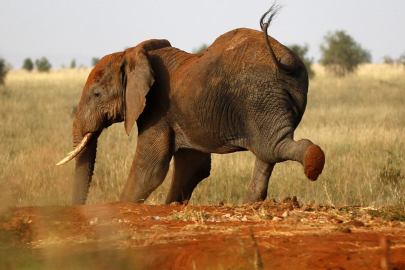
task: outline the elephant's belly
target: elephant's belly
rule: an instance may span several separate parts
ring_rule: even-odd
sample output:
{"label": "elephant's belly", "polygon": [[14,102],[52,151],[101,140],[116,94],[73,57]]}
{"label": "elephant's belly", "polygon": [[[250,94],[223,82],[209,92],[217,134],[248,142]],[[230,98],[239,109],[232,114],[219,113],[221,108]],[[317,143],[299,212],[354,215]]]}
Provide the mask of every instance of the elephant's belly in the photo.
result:
{"label": "elephant's belly", "polygon": [[175,137],[175,151],[182,149],[192,149],[200,151],[204,153],[213,153],[222,154],[231,153],[239,151],[244,151],[248,150],[241,139],[236,139],[224,141],[220,141],[216,138],[212,138],[209,134],[197,134],[199,135],[192,134],[188,134],[181,132],[176,132]]}

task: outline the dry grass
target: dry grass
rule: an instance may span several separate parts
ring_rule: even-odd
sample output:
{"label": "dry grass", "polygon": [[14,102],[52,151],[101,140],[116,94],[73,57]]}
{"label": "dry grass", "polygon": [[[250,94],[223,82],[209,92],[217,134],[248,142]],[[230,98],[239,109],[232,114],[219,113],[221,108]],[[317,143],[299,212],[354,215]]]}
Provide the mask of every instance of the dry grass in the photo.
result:
{"label": "dry grass", "polygon": [[[383,65],[364,65],[358,70],[357,74],[342,78],[329,77],[320,66],[315,66],[316,76],[310,83],[308,107],[302,122],[296,131],[295,139],[309,138],[324,149],[327,159],[324,172],[317,182],[310,182],[305,178],[300,164],[291,162],[276,165],[269,187],[269,197],[279,198],[296,195],[302,203],[365,205],[399,204],[405,200],[405,164],[404,160],[405,138],[405,71],[402,67]],[[69,205],[72,176],[74,168],[73,162],[61,167],[54,166],[72,147],[71,131],[73,118],[72,110],[77,104],[89,70],[64,70],[43,74],[12,71],[7,76],[6,87],[0,88],[0,116],[1,120],[0,139],[0,187],[2,191],[0,206],[15,205]],[[103,133],[100,139],[95,174],[87,203],[93,203],[117,200],[129,171],[136,145],[136,131],[127,138],[122,124],[116,124]],[[190,203],[194,205],[215,204],[219,200],[236,204],[242,201],[253,170],[253,156],[249,153],[236,153],[229,155],[214,155],[211,176],[198,186]],[[166,182],[150,196],[147,203],[154,204],[163,203],[170,184],[171,172]]]}

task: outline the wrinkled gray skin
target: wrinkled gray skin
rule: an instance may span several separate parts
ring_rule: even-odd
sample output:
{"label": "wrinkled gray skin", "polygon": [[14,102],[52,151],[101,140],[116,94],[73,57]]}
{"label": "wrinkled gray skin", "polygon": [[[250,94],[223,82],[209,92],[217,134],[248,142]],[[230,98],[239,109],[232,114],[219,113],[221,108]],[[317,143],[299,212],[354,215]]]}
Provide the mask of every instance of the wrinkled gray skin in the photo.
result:
{"label": "wrinkled gray skin", "polygon": [[[169,163],[174,155],[174,171],[172,184],[165,203],[189,201],[195,186],[210,174],[212,152],[223,154],[238,151],[252,151],[256,157],[254,172],[244,202],[260,201],[266,198],[269,178],[276,163],[291,160],[300,162],[309,178],[315,181],[322,170],[324,163],[315,164],[315,173],[307,173],[310,169],[306,163],[309,157],[309,148],[316,146],[308,140],[293,141],[293,134],[305,111],[308,87],[308,77],[306,69],[299,57],[275,40],[270,38],[271,45],[275,58],[271,56],[262,32],[246,29],[236,29],[221,36],[201,54],[189,54],[170,46],[170,42],[163,40],[149,40],[127,50],[104,57],[92,71],[84,88],[75,118],[73,129],[74,147],[78,144],[87,133],[94,133],[93,137],[76,159],[73,199],[73,204],[83,204],[86,200],[94,168],[97,144],[97,138],[103,129],[114,123],[125,121],[125,127],[128,134],[136,121],[138,126],[138,143],[133,163],[127,181],[120,197],[120,201],[143,202],[163,181],[169,168]],[[282,65],[290,70],[279,70]]]}

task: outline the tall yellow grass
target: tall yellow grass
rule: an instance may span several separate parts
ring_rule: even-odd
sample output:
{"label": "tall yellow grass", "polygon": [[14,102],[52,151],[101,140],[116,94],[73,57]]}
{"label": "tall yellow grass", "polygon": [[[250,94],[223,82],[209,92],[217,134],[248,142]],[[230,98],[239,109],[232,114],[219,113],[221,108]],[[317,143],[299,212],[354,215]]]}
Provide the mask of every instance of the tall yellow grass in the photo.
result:
{"label": "tall yellow grass", "polygon": [[[343,78],[332,77],[319,66],[315,66],[316,76],[310,83],[307,111],[295,134],[296,139],[307,138],[320,145],[326,153],[325,170],[317,182],[311,182],[306,179],[301,165],[292,161],[276,165],[269,186],[269,197],[279,198],[296,195],[302,203],[312,203],[344,205],[380,205],[402,203],[405,197],[405,68],[398,66],[368,64],[360,67],[357,73]],[[89,70],[54,70],[44,74],[21,71],[10,71],[6,81],[6,86],[0,89],[0,150],[0,206],[54,205],[68,205],[70,201],[74,162],[57,168],[54,164],[73,148],[71,131],[73,119],[72,110],[77,105]],[[136,131],[127,138],[122,124],[117,124],[104,131],[100,138],[95,173],[87,203],[94,203],[117,200],[127,176],[136,147]],[[195,205],[212,204],[221,201],[239,204],[243,199],[252,173],[254,158],[250,152],[225,155],[213,155],[213,160],[211,176],[200,184],[194,192],[191,203]],[[165,182],[150,197],[146,203],[162,204],[170,186],[171,171]]]}

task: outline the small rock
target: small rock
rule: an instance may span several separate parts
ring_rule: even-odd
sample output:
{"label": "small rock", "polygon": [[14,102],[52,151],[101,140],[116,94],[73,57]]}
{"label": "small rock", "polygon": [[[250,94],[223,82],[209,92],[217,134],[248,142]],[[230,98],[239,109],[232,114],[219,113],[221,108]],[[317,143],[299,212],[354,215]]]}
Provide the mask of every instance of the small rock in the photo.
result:
{"label": "small rock", "polygon": [[205,230],[209,229],[209,226],[205,225],[194,224],[190,224],[185,226],[180,230],[183,231],[192,231]]}
{"label": "small rock", "polygon": [[351,230],[347,227],[343,227],[339,229],[340,232],[347,233],[351,233]]}
{"label": "small rock", "polygon": [[207,221],[212,222],[219,222],[221,221],[217,218],[219,217],[215,217],[211,216],[209,217],[208,217]]}
{"label": "small rock", "polygon": [[181,204],[178,202],[174,202],[170,203],[170,206],[178,206]]}
{"label": "small rock", "polygon": [[396,221],[392,221],[387,224],[391,227],[397,227],[401,225],[401,223]]}
{"label": "small rock", "polygon": [[152,220],[160,220],[161,218],[162,217],[156,216],[152,216]]}
{"label": "small rock", "polygon": [[274,216],[272,219],[272,221],[281,221],[284,219],[282,217]]}
{"label": "small rock", "polygon": [[153,230],[165,230],[170,229],[170,226],[164,225],[154,225],[150,228]]}
{"label": "small rock", "polygon": [[304,206],[303,210],[307,212],[313,212],[314,210],[314,208],[310,207],[312,206],[307,205],[305,206]]}
{"label": "small rock", "polygon": [[364,223],[360,221],[352,220],[354,221],[350,221],[343,224],[345,226],[350,226],[359,227],[363,227],[364,225]]}
{"label": "small rock", "polygon": [[128,223],[131,221],[124,219],[119,219],[115,218],[114,217],[113,222],[122,223]]}
{"label": "small rock", "polygon": [[182,204],[186,206],[187,204],[188,206],[189,200],[184,200],[183,199]]}
{"label": "small rock", "polygon": [[343,220],[337,219],[332,219],[332,224],[336,225],[339,224],[343,223]]}
{"label": "small rock", "polygon": [[286,211],[277,211],[275,214],[275,216],[282,216],[282,214]]}
{"label": "small rock", "polygon": [[92,219],[91,219],[89,223],[90,225],[94,225],[98,224],[98,218],[94,218]]}
{"label": "small rock", "polygon": [[242,221],[248,221],[248,219],[246,215],[244,215],[241,220]]}
{"label": "small rock", "polygon": [[291,196],[293,197],[286,197],[281,200],[281,204],[282,203],[286,204],[291,205],[295,208],[300,208],[300,205],[299,204],[296,196]]}
{"label": "small rock", "polygon": [[277,205],[277,202],[275,198],[271,198],[267,200],[264,202],[270,205],[274,205],[272,206]]}
{"label": "small rock", "polygon": [[292,202],[288,202],[283,204],[282,205],[282,209],[284,210],[288,210],[292,211],[294,208],[294,206]]}
{"label": "small rock", "polygon": [[285,211],[282,215],[283,218],[285,218],[289,216],[289,214],[290,216],[289,211]]}

